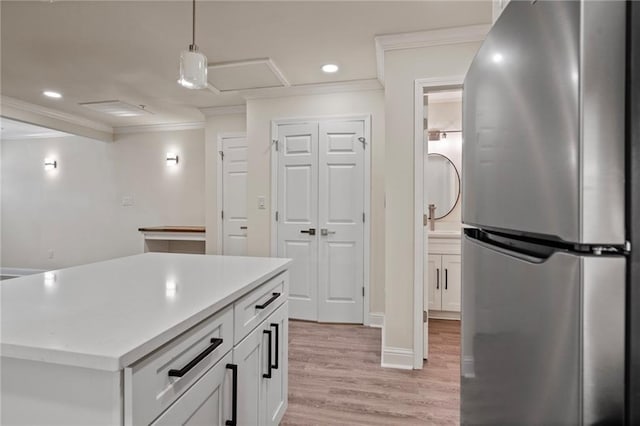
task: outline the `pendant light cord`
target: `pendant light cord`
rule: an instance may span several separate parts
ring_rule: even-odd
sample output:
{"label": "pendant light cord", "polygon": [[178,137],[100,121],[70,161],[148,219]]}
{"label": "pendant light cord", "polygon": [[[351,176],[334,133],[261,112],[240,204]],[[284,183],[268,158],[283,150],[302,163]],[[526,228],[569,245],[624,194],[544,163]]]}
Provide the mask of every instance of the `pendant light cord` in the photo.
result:
{"label": "pendant light cord", "polygon": [[195,52],[196,48],[195,38],[196,30],[195,28],[196,24],[196,0],[193,0],[192,5],[192,43],[193,49]]}

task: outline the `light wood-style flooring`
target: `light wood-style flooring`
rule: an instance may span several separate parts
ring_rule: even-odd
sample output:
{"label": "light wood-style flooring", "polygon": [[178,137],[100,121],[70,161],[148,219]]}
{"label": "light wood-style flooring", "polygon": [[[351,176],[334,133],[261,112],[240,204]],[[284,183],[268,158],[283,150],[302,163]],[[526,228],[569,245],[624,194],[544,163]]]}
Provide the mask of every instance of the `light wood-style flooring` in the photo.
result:
{"label": "light wood-style flooring", "polygon": [[446,425],[459,424],[459,371],[460,321],[430,320],[430,358],[422,370],[407,371],[380,367],[381,329],[353,325],[321,324],[297,321],[290,321],[289,342],[289,406],[281,425]]}

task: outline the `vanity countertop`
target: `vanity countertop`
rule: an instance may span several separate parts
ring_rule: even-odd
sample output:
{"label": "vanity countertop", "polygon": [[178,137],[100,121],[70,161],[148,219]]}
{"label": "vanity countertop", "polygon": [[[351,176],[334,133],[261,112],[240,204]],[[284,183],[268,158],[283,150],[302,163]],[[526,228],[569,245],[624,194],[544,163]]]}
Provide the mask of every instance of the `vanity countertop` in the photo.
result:
{"label": "vanity countertop", "polygon": [[2,356],[112,371],[117,371],[156,349],[178,335],[288,268],[290,259],[154,253],[138,255],[27,276],[4,281],[0,284],[1,304],[1,330],[0,339]]}

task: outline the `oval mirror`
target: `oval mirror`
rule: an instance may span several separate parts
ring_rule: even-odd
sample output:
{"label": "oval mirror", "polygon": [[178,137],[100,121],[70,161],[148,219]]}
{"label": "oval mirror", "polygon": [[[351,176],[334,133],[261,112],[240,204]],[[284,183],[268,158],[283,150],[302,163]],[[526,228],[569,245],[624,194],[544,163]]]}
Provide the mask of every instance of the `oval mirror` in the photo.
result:
{"label": "oval mirror", "polygon": [[429,153],[427,160],[426,180],[427,198],[428,202],[425,211],[428,211],[428,204],[434,204],[436,208],[434,219],[440,219],[448,215],[453,209],[457,203],[460,193],[460,179],[459,174],[455,166],[451,160],[443,155],[435,153]]}

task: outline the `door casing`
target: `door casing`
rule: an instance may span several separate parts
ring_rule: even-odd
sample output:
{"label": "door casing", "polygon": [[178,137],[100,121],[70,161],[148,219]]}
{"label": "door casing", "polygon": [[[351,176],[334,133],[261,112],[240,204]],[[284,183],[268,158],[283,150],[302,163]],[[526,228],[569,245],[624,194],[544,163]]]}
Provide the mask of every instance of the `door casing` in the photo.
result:
{"label": "door casing", "polygon": [[371,230],[371,147],[372,140],[371,135],[371,114],[357,114],[353,115],[337,115],[302,117],[274,119],[271,123],[271,182],[270,213],[271,217],[270,248],[270,256],[277,256],[278,226],[276,219],[276,214],[278,202],[278,158],[275,141],[278,135],[278,125],[297,124],[329,120],[336,121],[342,120],[359,121],[364,121],[364,134],[366,145],[364,159],[364,185],[365,189],[364,198],[365,221],[363,246],[364,252],[364,269],[363,273],[365,293],[363,307],[363,325],[370,325],[370,260],[371,252],[370,248]]}

